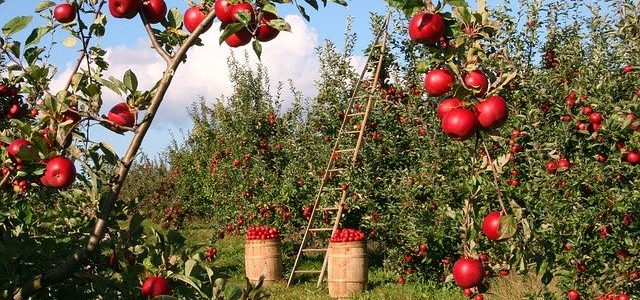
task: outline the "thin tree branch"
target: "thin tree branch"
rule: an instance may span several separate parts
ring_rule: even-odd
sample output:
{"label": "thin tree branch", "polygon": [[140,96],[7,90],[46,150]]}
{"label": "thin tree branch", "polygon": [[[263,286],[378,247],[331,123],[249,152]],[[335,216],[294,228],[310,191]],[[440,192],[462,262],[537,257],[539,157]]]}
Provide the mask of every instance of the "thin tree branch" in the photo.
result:
{"label": "thin tree branch", "polygon": [[[73,70],[67,82],[62,90],[67,91],[71,85],[73,77],[78,71],[87,54],[87,50],[86,49],[90,39],[93,37],[91,31],[86,39],[82,38],[83,48],[78,59],[76,61],[74,65]],[[97,19],[104,4],[105,4],[106,0],[101,0],[94,12],[94,21]],[[87,62],[89,65],[88,57]],[[79,30],[82,31],[82,29]]]}
{"label": "thin tree branch", "polygon": [[492,172],[494,181],[494,183],[497,193],[498,200],[501,207],[502,214],[506,214],[506,211],[505,206],[502,199],[502,193],[499,187],[497,172],[495,165],[494,165],[490,154],[486,145],[485,141],[483,139],[482,144],[485,152],[487,156],[488,162],[488,163],[491,167]]}
{"label": "thin tree branch", "polygon": [[154,48],[159,55],[164,59],[168,66],[170,64],[173,57],[160,45],[155,35],[151,26],[148,22],[144,13],[140,13],[140,16],[144,25],[146,31],[152,44],[152,48]]}

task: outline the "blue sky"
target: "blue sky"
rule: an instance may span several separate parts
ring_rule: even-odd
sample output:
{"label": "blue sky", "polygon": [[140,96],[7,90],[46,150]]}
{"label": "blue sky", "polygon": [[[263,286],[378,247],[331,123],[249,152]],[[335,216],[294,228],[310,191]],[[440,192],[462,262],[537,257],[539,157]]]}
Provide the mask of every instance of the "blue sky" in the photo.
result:
{"label": "blue sky", "polygon": [[[313,96],[315,92],[313,84],[317,67],[314,49],[328,39],[341,47],[343,43],[343,35],[348,15],[354,17],[354,30],[359,34],[354,61],[355,66],[363,58],[358,56],[372,37],[369,31],[369,12],[375,12],[383,14],[387,11],[386,3],[382,0],[350,0],[348,8],[331,3],[317,12],[307,6],[307,12],[311,17],[311,23],[304,22],[292,5],[279,5],[279,11],[293,26],[293,33],[283,33],[275,40],[264,45],[262,62],[268,69],[273,82],[286,80],[292,77],[296,82],[296,88],[308,96]],[[193,49],[187,63],[179,70],[156,119],[143,144],[142,150],[153,157],[166,148],[175,136],[180,141],[181,132],[188,131],[191,127],[191,123],[186,113],[186,107],[200,96],[210,100],[223,95],[227,95],[233,90],[226,78],[226,58],[231,52],[226,45],[217,46],[218,26],[217,22],[203,37],[205,46]],[[108,75],[121,77],[127,69],[131,69],[138,74],[141,88],[150,88],[162,71],[162,61],[149,47],[149,42],[139,20],[114,19],[108,14],[108,27],[106,35],[96,42],[108,51],[107,58],[111,65]],[[53,80],[53,90],[60,87],[69,75],[69,68],[78,55],[78,48],[70,49],[59,44],[54,47],[52,62],[59,67],[59,75]],[[0,25],[4,24],[11,18],[18,15],[30,15],[39,1],[23,0],[8,0],[0,6]],[[107,130],[98,129],[91,135],[97,139],[112,143],[119,153],[123,154],[131,137],[130,133],[124,136],[117,135]],[[123,100],[116,96],[105,92],[103,114],[115,103]],[[188,6],[184,0],[167,0],[168,7],[177,7],[183,12]],[[68,33],[59,30],[54,37],[59,41],[67,37]],[[240,50],[234,50],[235,56],[242,56],[244,50],[251,50],[247,47]],[[44,23],[42,19],[35,18],[33,25]],[[29,32],[28,30],[18,37],[24,39]],[[250,54],[251,62],[256,62],[254,55]],[[488,3],[495,5],[498,1],[493,0]]]}

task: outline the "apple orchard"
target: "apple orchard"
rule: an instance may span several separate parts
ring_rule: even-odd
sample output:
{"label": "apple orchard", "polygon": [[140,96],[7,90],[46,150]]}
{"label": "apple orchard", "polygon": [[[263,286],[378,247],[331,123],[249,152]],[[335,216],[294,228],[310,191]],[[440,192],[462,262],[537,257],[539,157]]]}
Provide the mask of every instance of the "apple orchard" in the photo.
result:
{"label": "apple orchard", "polygon": [[[318,49],[317,95],[309,98],[291,86],[291,96],[282,97],[285,84],[271,90],[265,67],[231,58],[228,63],[233,92],[227,97],[196,94],[188,111],[194,125],[183,140],[176,141],[156,160],[150,160],[139,151],[179,67],[189,60],[189,49],[204,46],[201,37],[219,29],[221,46],[245,49],[260,58],[263,43],[290,36],[279,32],[292,30],[277,9],[291,6],[309,21],[308,10],[330,5],[349,5],[348,1],[216,0],[191,1],[183,12],[165,0],[59,0],[24,3],[34,6],[32,15],[7,17],[0,36],[0,136],[1,152],[0,299],[174,299],[291,299],[287,289],[303,295],[307,290],[249,284],[241,289],[225,285],[225,279],[244,278],[243,265],[225,269],[219,266],[238,254],[222,247],[238,239],[243,243],[279,241],[284,275],[291,272],[309,220],[316,216],[329,227],[336,213],[314,210],[315,193],[325,181],[335,184],[348,200],[340,205],[340,223],[324,243],[366,243],[370,268],[370,299],[385,299],[385,289],[409,300],[444,291],[453,299],[514,299],[498,295],[505,278],[532,279],[536,285],[520,296],[530,299],[640,299],[640,284],[640,110],[640,3],[631,0],[587,1],[509,1],[502,3],[449,1],[385,0],[390,8],[390,26],[384,29],[384,17],[372,13],[370,32],[354,32],[347,26],[343,51],[329,41]],[[166,63],[150,90],[142,90],[133,71],[107,77],[108,55],[99,42],[114,21],[142,27],[159,60]],[[365,134],[359,156],[340,178],[326,178],[326,161],[346,158],[331,150],[344,125]],[[386,29],[388,50],[381,55],[372,43],[363,54],[381,61],[379,82],[358,81],[360,71],[351,66],[356,36],[365,40]],[[51,89],[52,80],[61,76],[48,60],[60,30],[82,47],[69,74],[60,90]],[[120,157],[108,143],[91,134],[97,125],[131,139],[126,152]],[[372,97],[375,106],[349,105],[351,96],[359,93]],[[107,90],[123,100],[113,106],[102,105]],[[364,125],[350,115],[348,108],[370,116]],[[188,239],[194,232],[207,233],[195,243]]]}

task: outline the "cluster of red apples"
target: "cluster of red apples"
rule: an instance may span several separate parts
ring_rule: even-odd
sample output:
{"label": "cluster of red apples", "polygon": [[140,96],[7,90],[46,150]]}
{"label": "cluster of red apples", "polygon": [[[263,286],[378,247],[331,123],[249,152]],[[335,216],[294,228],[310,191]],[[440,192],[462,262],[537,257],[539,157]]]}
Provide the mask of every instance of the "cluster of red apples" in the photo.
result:
{"label": "cluster of red apples", "polygon": [[343,242],[353,242],[364,241],[365,239],[365,234],[361,231],[355,229],[345,228],[338,228],[334,233],[330,239],[330,242],[334,243]]}
{"label": "cluster of red apples", "polygon": [[[241,22],[238,14],[245,14],[249,16],[249,27],[243,28],[229,36],[225,41],[230,47],[238,47],[246,45],[254,38],[262,43],[272,40],[279,34],[279,30],[269,25],[270,21],[278,19],[276,15],[270,12],[262,11],[261,14],[251,2],[245,1],[217,0],[214,7],[216,16],[222,23],[223,29],[232,24]],[[140,12],[150,24],[155,24],[163,21],[167,13],[167,6],[164,0],[109,0],[109,11],[114,18],[121,18],[132,19]],[[207,11],[202,6],[192,6],[185,11],[183,23],[186,30],[192,33],[202,23],[206,16]],[[75,5],[67,3],[57,5],[54,9],[54,18],[61,23],[68,23],[75,20],[77,12]],[[206,24],[204,30],[208,30],[211,24]],[[260,14],[260,21],[256,20]]]}
{"label": "cluster of red apples", "polygon": [[[72,161],[68,158],[54,153],[47,158],[41,159],[37,153],[37,149],[28,139],[22,138],[18,138],[8,143],[0,142],[5,148],[13,165],[2,167],[2,176],[9,176],[12,171],[22,171],[25,164],[40,164],[44,166],[44,172],[33,183],[48,187],[57,188],[67,188],[75,181],[76,175],[76,169]],[[4,108],[2,112],[8,120],[25,116],[23,112],[24,108],[19,93],[19,87],[10,85],[0,85],[0,98],[3,103],[8,103],[8,107]],[[13,184],[15,192],[26,192],[29,185],[28,179],[22,177],[14,179]],[[52,144],[49,139],[47,130],[41,130],[42,136],[47,146],[51,148]],[[29,116],[33,117],[38,115],[38,110],[34,108]]]}
{"label": "cluster of red apples", "polygon": [[[464,140],[474,135],[478,128],[489,130],[498,128],[506,122],[508,115],[507,104],[503,98],[497,95],[492,95],[487,98],[479,101],[471,108],[467,108],[463,100],[457,97],[444,98],[438,106],[437,111],[444,133],[456,140]],[[409,22],[409,36],[413,42],[431,45],[441,44],[443,46],[447,44],[444,36],[445,22],[442,16],[437,13],[424,12],[416,14]],[[450,95],[453,91],[457,81],[454,73],[449,68],[438,68],[427,72],[424,83],[425,91],[429,96],[438,97]],[[486,74],[477,68],[466,73],[462,82],[462,86],[471,91],[472,97],[481,98],[485,96],[489,88],[489,80]]]}
{"label": "cluster of red apples", "polygon": [[266,226],[257,226],[253,227],[248,227],[246,239],[249,240],[272,240],[280,238],[278,229],[274,227]]}

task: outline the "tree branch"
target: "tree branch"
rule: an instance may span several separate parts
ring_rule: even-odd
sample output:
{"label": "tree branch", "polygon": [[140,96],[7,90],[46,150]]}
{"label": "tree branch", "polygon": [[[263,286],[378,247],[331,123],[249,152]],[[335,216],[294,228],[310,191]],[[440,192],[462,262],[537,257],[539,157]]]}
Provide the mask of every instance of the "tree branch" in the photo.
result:
{"label": "tree branch", "polygon": [[152,48],[154,48],[159,55],[164,59],[168,66],[171,62],[172,58],[170,54],[163,48],[162,47],[159,43],[150,25],[147,20],[145,15],[142,13],[140,13],[140,16],[144,25],[146,31],[149,37],[152,44]]}
{"label": "tree branch", "polygon": [[204,25],[212,21],[215,16],[215,11],[211,10],[189,38],[185,41],[176,54],[171,60],[162,78],[145,116],[146,121],[141,123],[134,136],[123,159],[117,173],[116,181],[111,184],[110,193],[101,207],[102,211],[98,215],[92,234],[86,246],[71,256],[62,264],[42,274],[38,275],[15,292],[13,298],[15,300],[20,300],[28,298],[42,289],[60,282],[69,277],[78,270],[87,259],[97,249],[102,238],[116,201],[130,169],[132,163],[171,83],[175,73],[187,51],[194,45],[196,40],[203,32]]}
{"label": "tree branch", "polygon": [[[87,38],[82,37],[83,48],[80,55],[75,64],[72,72],[62,91],[67,91],[71,85],[73,77],[78,71],[82,63],[87,55],[87,46],[92,36],[91,31]],[[97,19],[104,4],[105,4],[106,0],[101,0],[94,12],[94,21]],[[79,17],[79,11],[78,14],[78,20],[80,20]],[[89,66],[89,62],[87,59],[87,63]],[[83,36],[85,34],[80,34]],[[79,30],[82,31],[82,29]]]}

